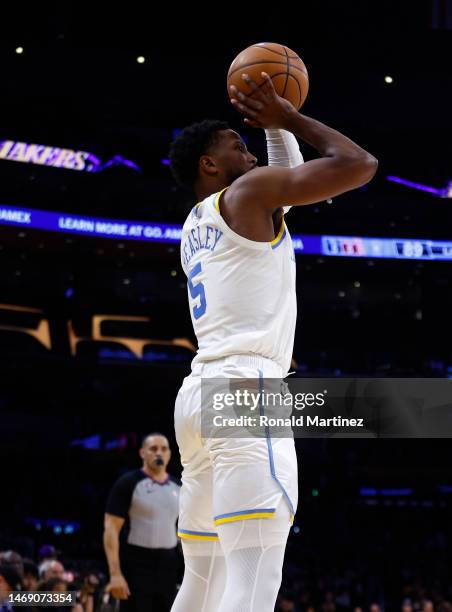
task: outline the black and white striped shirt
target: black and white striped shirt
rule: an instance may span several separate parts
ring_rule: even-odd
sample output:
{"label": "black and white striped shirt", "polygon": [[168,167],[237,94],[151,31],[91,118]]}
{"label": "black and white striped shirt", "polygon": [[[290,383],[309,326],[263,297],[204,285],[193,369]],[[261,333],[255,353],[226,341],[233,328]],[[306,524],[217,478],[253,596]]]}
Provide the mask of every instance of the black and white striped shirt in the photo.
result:
{"label": "black and white striped shirt", "polygon": [[179,493],[180,487],[177,481],[170,476],[162,483],[155,481],[141,469],[138,469],[127,473],[118,479],[111,491],[107,501],[106,512],[113,515],[129,520],[129,531],[127,539],[128,544],[152,549],[157,548],[173,548],[177,545],[176,526],[179,510]]}

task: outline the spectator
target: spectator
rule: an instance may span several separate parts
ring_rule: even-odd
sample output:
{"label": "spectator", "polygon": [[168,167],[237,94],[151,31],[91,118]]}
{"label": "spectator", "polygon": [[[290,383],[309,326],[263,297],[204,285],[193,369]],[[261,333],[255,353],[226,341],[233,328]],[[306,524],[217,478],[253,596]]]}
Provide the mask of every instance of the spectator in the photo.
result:
{"label": "spectator", "polygon": [[53,560],[57,558],[57,552],[54,546],[52,545],[46,544],[40,547],[38,554],[39,562],[40,564],[45,561],[48,560]]}
{"label": "spectator", "polygon": [[83,608],[84,612],[93,612],[97,598],[98,590],[100,583],[98,578],[95,574],[91,573],[84,577],[80,591],[80,602]]}
{"label": "spectator", "polygon": [[22,579],[23,573],[23,563],[22,556],[18,553],[13,550],[9,550],[0,552],[0,564],[2,563],[14,567]]}
{"label": "spectator", "polygon": [[39,578],[39,572],[38,567],[31,559],[23,558],[23,577],[22,581],[23,587],[25,591],[36,591],[38,586]]}
{"label": "spectator", "polygon": [[[58,577],[53,577],[39,583],[39,591],[43,592],[64,593],[69,590],[66,581]],[[84,612],[83,606],[79,602],[75,602],[70,608],[66,605],[61,605],[52,606],[52,611],[57,612]],[[37,606],[37,609],[43,612],[47,612],[49,607]]]}
{"label": "spectator", "polygon": [[19,573],[13,565],[2,563],[0,565],[0,610],[3,612],[8,612],[14,608],[8,601],[8,595],[14,591],[20,590],[21,586],[21,578]]}
{"label": "spectator", "polygon": [[64,575],[64,567],[60,561],[54,560],[47,560],[42,563],[39,567],[39,576],[42,581],[46,581],[50,579],[56,578],[63,579]]}

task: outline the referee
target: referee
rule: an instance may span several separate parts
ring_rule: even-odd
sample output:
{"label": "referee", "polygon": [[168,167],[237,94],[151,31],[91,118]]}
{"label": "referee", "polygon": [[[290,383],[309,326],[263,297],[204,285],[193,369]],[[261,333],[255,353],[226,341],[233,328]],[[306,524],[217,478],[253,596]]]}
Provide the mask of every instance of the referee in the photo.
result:
{"label": "referee", "polygon": [[[170,610],[175,595],[177,574],[178,556],[176,551],[177,541],[175,524],[178,517],[179,503],[179,485],[166,471],[171,454],[167,438],[157,431],[144,437],[139,453],[143,463],[142,467],[127,473],[118,479],[111,490],[106,507],[103,542],[109,568],[110,581],[106,588],[115,597],[121,600],[121,612],[165,612]],[[127,519],[128,532],[126,541],[120,545],[120,532]]]}

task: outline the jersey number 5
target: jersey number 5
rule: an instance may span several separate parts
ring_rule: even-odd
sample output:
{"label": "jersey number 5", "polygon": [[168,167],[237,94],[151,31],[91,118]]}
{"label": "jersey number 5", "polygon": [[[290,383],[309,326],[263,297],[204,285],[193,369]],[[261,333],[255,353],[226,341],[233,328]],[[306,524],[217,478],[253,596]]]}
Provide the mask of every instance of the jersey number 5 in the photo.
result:
{"label": "jersey number 5", "polygon": [[205,314],[207,304],[206,299],[204,286],[201,282],[193,283],[193,279],[202,271],[201,264],[199,261],[193,268],[190,273],[188,277],[188,285],[190,293],[191,298],[194,300],[199,297],[200,299],[199,304],[193,307],[193,316],[197,321],[201,316]]}

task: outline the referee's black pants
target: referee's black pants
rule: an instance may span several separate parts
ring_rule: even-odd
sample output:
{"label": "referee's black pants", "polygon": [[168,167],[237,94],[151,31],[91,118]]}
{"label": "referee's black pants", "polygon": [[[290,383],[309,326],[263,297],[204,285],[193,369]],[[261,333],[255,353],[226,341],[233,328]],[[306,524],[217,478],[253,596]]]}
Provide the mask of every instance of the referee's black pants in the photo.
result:
{"label": "referee's black pants", "polygon": [[126,543],[122,557],[122,571],[128,584],[131,595],[127,600],[121,600],[120,612],[169,612],[175,597],[179,558],[176,548],[172,549],[150,549]]}

